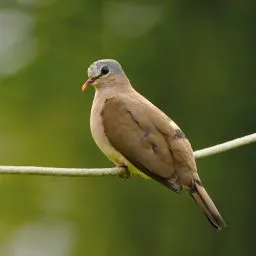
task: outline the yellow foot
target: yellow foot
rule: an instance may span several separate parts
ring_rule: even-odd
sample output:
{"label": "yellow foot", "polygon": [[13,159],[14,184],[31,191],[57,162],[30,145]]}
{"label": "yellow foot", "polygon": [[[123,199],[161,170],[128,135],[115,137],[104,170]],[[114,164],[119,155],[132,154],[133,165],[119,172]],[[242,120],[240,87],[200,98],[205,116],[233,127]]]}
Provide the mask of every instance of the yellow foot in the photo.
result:
{"label": "yellow foot", "polygon": [[123,179],[126,179],[127,180],[131,175],[129,170],[128,170],[126,165],[119,165],[116,167],[121,168],[123,169],[121,173],[118,174],[119,177]]}

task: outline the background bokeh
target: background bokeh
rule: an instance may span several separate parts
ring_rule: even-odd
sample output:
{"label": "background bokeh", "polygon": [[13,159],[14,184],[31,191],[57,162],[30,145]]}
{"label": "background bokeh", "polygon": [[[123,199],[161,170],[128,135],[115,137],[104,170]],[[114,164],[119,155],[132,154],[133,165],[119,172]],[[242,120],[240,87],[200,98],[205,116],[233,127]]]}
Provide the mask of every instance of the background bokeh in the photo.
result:
{"label": "background bokeh", "polygon": [[[27,165],[69,167],[108,167],[113,166],[101,153],[92,140],[89,129],[89,114],[94,92],[92,88],[84,94],[80,93],[81,85],[87,77],[86,70],[93,61],[103,58],[113,58],[119,60],[131,81],[139,91],[167,113],[178,123],[190,139],[195,150],[255,132],[256,123],[255,114],[255,81],[256,37],[255,26],[256,8],[255,1],[246,0],[242,1],[169,1],[165,0],[149,1],[37,0],[0,0],[0,165]],[[255,234],[256,221],[255,182],[255,144],[244,147],[214,156],[198,160],[198,168],[205,185],[222,213],[228,225],[227,229],[221,232],[214,230],[188,195],[184,194],[180,196],[154,182],[136,178],[124,181],[116,177],[89,178],[85,177],[71,178],[6,175],[0,176],[0,256],[26,256],[143,255],[233,255],[256,255]]]}

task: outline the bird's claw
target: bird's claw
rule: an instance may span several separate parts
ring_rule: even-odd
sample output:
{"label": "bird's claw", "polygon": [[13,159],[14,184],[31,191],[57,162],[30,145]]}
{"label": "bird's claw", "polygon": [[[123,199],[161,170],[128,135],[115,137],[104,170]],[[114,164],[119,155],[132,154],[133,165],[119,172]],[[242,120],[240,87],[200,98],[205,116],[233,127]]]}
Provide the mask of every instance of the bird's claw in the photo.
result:
{"label": "bird's claw", "polygon": [[128,179],[131,175],[129,170],[128,169],[126,165],[119,165],[116,167],[124,169],[117,175],[121,178],[124,179]]}

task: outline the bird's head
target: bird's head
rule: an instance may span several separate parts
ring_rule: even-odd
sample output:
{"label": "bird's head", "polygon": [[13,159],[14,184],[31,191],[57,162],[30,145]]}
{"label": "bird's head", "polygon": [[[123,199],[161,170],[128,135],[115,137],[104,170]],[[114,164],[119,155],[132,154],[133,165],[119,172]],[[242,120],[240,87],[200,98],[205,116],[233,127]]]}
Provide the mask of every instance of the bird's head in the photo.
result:
{"label": "bird's head", "polygon": [[99,60],[94,62],[89,66],[88,71],[88,80],[84,83],[82,87],[82,91],[86,90],[90,85],[95,85],[96,88],[108,87],[113,86],[116,84],[120,84],[121,80],[127,79],[123,70],[122,69],[121,65],[115,60],[109,59],[102,59],[104,60]]}

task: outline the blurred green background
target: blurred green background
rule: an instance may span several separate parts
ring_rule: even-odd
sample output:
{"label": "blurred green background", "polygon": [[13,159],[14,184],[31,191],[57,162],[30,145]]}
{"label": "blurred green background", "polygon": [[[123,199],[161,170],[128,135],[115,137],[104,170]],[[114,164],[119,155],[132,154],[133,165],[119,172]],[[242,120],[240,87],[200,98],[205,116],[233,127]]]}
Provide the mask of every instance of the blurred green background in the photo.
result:
{"label": "blurred green background", "polygon": [[[81,85],[87,78],[86,69],[94,60],[105,58],[114,58],[120,62],[131,81],[139,91],[174,119],[184,131],[196,150],[255,132],[256,123],[255,116],[255,80],[256,38],[255,28],[256,6],[255,1],[177,1],[161,0],[157,1],[29,0],[0,0],[0,165],[27,165],[69,167],[112,167],[111,163],[103,156],[92,140],[89,128],[89,115],[94,92],[92,88],[84,94],[80,93]],[[89,178],[85,177],[71,178],[6,175],[0,176],[0,256],[24,256],[141,255],[233,255],[256,255],[255,234],[255,145],[250,145],[226,153],[198,160],[198,168],[202,179],[228,224],[227,230],[218,232],[211,227],[199,209],[187,194],[178,195],[154,182],[136,178],[124,181],[116,177]]]}

